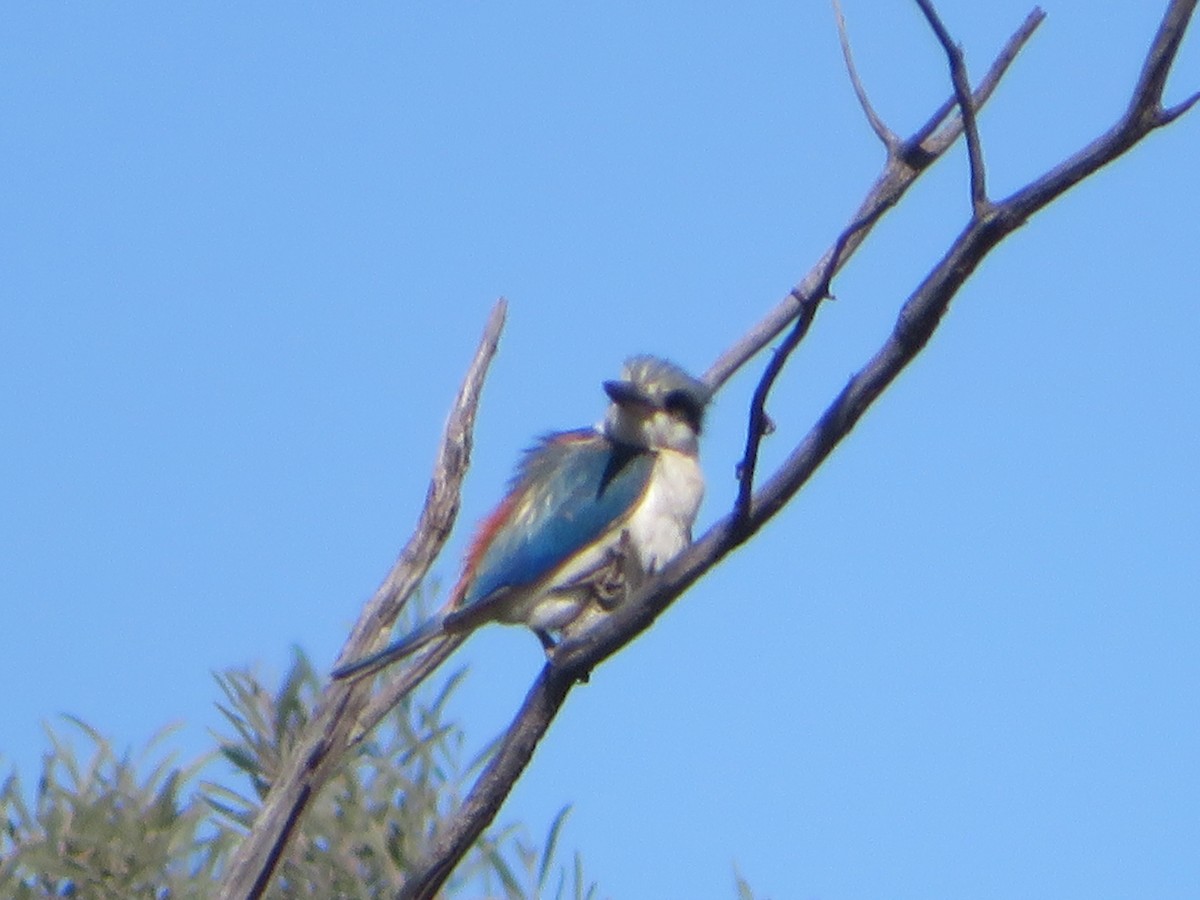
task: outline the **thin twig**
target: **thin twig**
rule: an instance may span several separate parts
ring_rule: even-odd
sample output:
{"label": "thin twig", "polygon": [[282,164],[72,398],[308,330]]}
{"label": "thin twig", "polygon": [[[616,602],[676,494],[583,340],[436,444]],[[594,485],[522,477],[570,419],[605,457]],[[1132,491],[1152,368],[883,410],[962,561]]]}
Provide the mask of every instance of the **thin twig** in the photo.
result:
{"label": "thin twig", "polygon": [[[791,331],[772,355],[751,399],[746,447],[742,460],[737,467],[739,490],[734,504],[735,522],[744,523],[748,513],[761,440],[771,429],[771,422],[765,411],[766,399],[788,358],[807,334],[819,304],[829,295],[832,278],[841,264],[849,242],[861,232],[869,229],[888,207],[880,204],[845,228],[838,238],[833,249],[821,260],[821,277],[809,294],[801,295],[793,290],[798,310]],[[877,116],[858,77],[852,58],[843,16],[838,2],[833,0],[846,65],[856,94],[873,128],[888,148],[890,158],[907,157],[918,138],[914,136],[902,144]],[[957,69],[952,54],[951,65],[955,80],[955,93],[929,121],[926,127],[934,127],[957,102],[965,112],[959,120],[966,129],[969,147],[973,140],[976,147],[975,156],[980,156],[973,112],[975,100],[967,91],[966,74],[959,51]],[[1015,51],[1011,51],[995,61],[981,85],[980,96],[989,96],[1001,74],[1014,57]],[[1014,37],[1022,41],[1028,38],[1044,16],[1039,9],[1034,8]],[[931,7],[923,7],[936,24],[935,29],[948,40],[945,30]],[[978,166],[972,165],[973,198],[976,185],[976,173],[982,176],[982,162]],[[979,215],[987,210],[974,202],[973,207]]]}
{"label": "thin twig", "polygon": [[1167,77],[1198,0],[1172,0],[1149,50],[1126,111],[1107,132],[1060,164],[1011,195],[994,212],[1023,221],[1096,170],[1122,154],[1153,130],[1169,124],[1200,101],[1200,93],[1190,96],[1177,106],[1164,110],[1161,98]]}
{"label": "thin twig", "polygon": [[983,216],[987,211],[986,176],[973,99],[961,46],[954,42],[929,0],[916,0],[947,55],[957,104],[960,109],[969,155],[972,208],[975,216]]}
{"label": "thin twig", "polygon": [[890,153],[901,145],[901,141],[897,134],[893,132],[876,112],[862,83],[854,61],[843,11],[838,0],[833,0],[833,5],[837,29],[844,60],[852,87],[869,125]]}
{"label": "thin twig", "polygon": [[[1187,100],[1167,120],[1162,117],[1162,97],[1167,79],[1183,38],[1187,20],[1194,13],[1195,1],[1182,3],[1172,3],[1155,37],[1131,97],[1127,118],[1150,117],[1157,127],[1168,123],[1200,99],[1200,94],[1194,95]],[[1145,103],[1142,98],[1154,97],[1154,103]]]}
{"label": "thin twig", "polygon": [[806,335],[815,315],[818,302],[830,296],[832,280],[842,254],[850,240],[860,231],[869,227],[884,211],[885,207],[879,207],[867,218],[851,223],[839,236],[825,266],[821,280],[814,291],[814,295],[801,303],[801,313],[785,339],[772,355],[751,399],[745,452],[737,468],[739,489],[734,506],[735,525],[741,526],[748,518],[761,440],[770,432],[770,420],[765,410],[766,400],[789,357]]}
{"label": "thin twig", "polygon": [[[960,117],[936,129],[956,103],[952,97],[912,136],[904,141],[895,153],[890,153],[881,172],[867,193],[850,221],[854,222],[873,217],[875,222],[901,199],[908,189],[954,142],[963,131]],[[703,380],[716,390],[747,362],[764,348],[796,318],[806,313],[798,299],[811,296],[834,252],[832,245],[800,282],[772,309],[716,360],[703,376]],[[1008,40],[973,95],[977,110],[985,104],[1018,54],[1044,19],[1044,14],[1036,7]],[[849,261],[872,229],[864,228],[855,234],[839,256],[834,275]]]}
{"label": "thin twig", "polygon": [[1169,124],[1188,111],[1200,101],[1200,91],[1192,95],[1177,105],[1163,109],[1158,117],[1158,125],[1163,126]]}
{"label": "thin twig", "polygon": [[[974,109],[979,110],[988,100],[1004,74],[1025,44],[1045,18],[1045,13],[1036,6],[1030,13],[999,54],[973,94]],[[946,126],[932,146],[927,147],[926,142],[938,129],[948,114],[958,105],[957,96],[953,93],[932,116],[911,137],[905,149],[905,155],[920,157],[945,142],[946,138],[955,139],[962,129],[961,116]]]}

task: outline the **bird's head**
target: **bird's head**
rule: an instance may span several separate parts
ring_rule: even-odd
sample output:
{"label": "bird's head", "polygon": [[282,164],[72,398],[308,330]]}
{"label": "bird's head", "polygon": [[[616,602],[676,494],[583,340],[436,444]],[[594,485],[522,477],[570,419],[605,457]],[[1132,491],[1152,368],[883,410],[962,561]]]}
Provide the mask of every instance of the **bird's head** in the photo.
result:
{"label": "bird's head", "polygon": [[604,432],[614,440],[634,446],[653,450],[670,449],[693,455],[697,452],[704,411],[713,393],[708,386],[672,363],[652,356],[635,356],[625,362],[621,380],[605,381],[604,388],[611,400],[603,425]]}

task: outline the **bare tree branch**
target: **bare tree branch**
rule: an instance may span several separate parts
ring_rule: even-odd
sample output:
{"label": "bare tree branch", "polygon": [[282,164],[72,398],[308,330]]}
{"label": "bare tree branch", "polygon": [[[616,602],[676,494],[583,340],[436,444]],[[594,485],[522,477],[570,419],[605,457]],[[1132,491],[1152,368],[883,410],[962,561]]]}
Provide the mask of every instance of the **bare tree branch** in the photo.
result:
{"label": "bare tree branch", "polygon": [[440,825],[423,860],[418,863],[397,896],[403,900],[428,900],[435,896],[458,862],[494,818],[507,795],[531,759],[537,745],[562,706],[570,690],[578,679],[578,675],[547,664],[539,674],[496,752],[481,773],[461,807]]}
{"label": "bare tree branch", "polygon": [[[765,409],[766,397],[790,355],[806,335],[820,303],[828,297],[831,280],[849,254],[847,249],[860,233],[868,230],[900,198],[898,193],[893,202],[863,202],[867,212],[844,229],[831,249],[818,264],[820,275],[811,291],[803,295],[793,290],[795,324],[784,342],[775,352],[752,398],[746,450],[738,469],[739,492],[734,506],[738,521],[744,520],[748,513],[759,446],[763,437],[772,429]],[[915,156],[909,149],[926,140],[930,132],[940,124],[956,102],[969,111],[960,120],[970,139],[979,144],[973,114],[975,104],[985,102],[1018,51],[1045,16],[1036,7],[1013,36],[989,71],[975,97],[968,92],[964,67],[960,65],[955,75],[955,95],[941,107],[913,137],[903,143],[880,119],[871,104],[854,65],[844,18],[839,3],[834,0],[835,15],[847,70],[857,97],[872,128],[888,149],[888,168]],[[949,146],[948,141],[937,150],[923,151],[921,157],[931,162]],[[941,26],[933,10],[923,5],[927,12]],[[815,267],[804,283],[813,279]],[[757,337],[759,328],[746,337]],[[971,158],[980,156],[977,146]],[[900,193],[907,187],[897,187]]]}
{"label": "bare tree branch", "polygon": [[[939,127],[957,101],[952,95],[910,139],[889,150],[884,167],[849,222],[871,221],[871,225],[856,232],[838,255],[838,263],[833,270],[834,276],[846,264],[866,238],[874,224],[901,199],[908,189],[954,142],[962,132],[961,117]],[[703,380],[716,390],[737,370],[766,346],[795,319],[805,315],[803,307],[811,303],[819,304],[823,298],[812,299],[830,260],[836,256],[832,245],[792,291],[731,347],[722,354],[703,376]],[[1035,8],[1007,42],[973,95],[976,110],[984,105],[1015,58],[1044,18],[1042,11]]]}
{"label": "bare tree branch", "polygon": [[1176,111],[1167,118],[1163,118],[1162,96],[1165,90],[1165,84],[1184,36],[1188,22],[1195,9],[1195,3],[1173,2],[1168,9],[1148,53],[1137,83],[1133,91],[1126,117],[1131,119],[1148,118],[1155,120],[1156,125],[1166,125],[1198,100],[1200,94],[1194,94],[1181,105],[1185,108]]}
{"label": "bare tree branch", "polygon": [[[425,860],[417,866],[399,896],[406,898],[431,898],[472,843],[494,817],[576,680],[586,677],[594,667],[636,637],[690,585],[775,515],[800,489],[878,397],[930,340],[955,294],[987,254],[1038,210],[1197,102],[1195,96],[1167,111],[1161,105],[1162,88],[1198,0],[1172,0],[1151,49],[1128,110],[1112,129],[1067,161],[1000,203],[978,212],[976,185],[972,186],[973,212],[967,224],[941,260],[903,304],[892,333],[870,360],[854,375],[783,464],[753,496],[748,508],[731,511],[670,565],[588,631],[561,643],[531,688],[489,766],[482,773],[460,809],[443,822]],[[751,343],[769,327],[770,317],[709,370],[709,383],[720,384],[739,364]],[[844,234],[818,266],[816,284],[831,277],[851,239]],[[810,290],[799,296],[818,296]]]}
{"label": "bare tree branch", "polygon": [[[833,0],[833,5],[838,34],[845,64],[855,94],[869,124],[890,154],[901,146],[901,140],[886,124],[875,110],[863,85],[854,62],[845,20],[840,4],[837,0]],[[945,112],[939,119],[945,116]]]}
{"label": "bare tree branch", "polygon": [[[735,523],[742,526],[748,518],[752,499],[754,479],[761,441],[774,428],[765,410],[768,395],[789,357],[806,335],[815,315],[817,302],[802,305],[800,314],[783,343],[775,350],[752,396],[748,425],[746,448],[742,460],[737,467],[739,489],[734,506]],[[839,236],[827,261],[822,278],[814,292],[813,299],[819,301],[828,297],[834,272],[849,241],[862,230],[870,226],[887,208],[879,207],[870,218],[851,223]]]}
{"label": "bare tree branch", "polygon": [[[403,606],[416,589],[443,548],[458,513],[462,480],[469,464],[475,416],[486,373],[496,352],[508,305],[502,298],[495,304],[446,426],[424,507],[414,533],[354,627],[339,657],[339,661],[357,658],[383,645]],[[261,897],[295,827],[306,807],[340,761],[368,695],[364,683],[332,682],[325,690],[317,710],[289,760],[272,785],[252,829],[237,850],[218,896],[226,900]]]}
{"label": "bare tree branch", "polygon": [[928,0],[915,0],[918,4],[947,55],[949,62],[952,82],[964,129],[969,159],[972,209],[977,216],[985,213],[988,205],[982,149],[977,126],[974,101],[971,94],[962,48],[952,40],[936,11]]}
{"label": "bare tree branch", "polygon": [[1166,79],[1196,5],[1196,0],[1172,0],[1151,45],[1127,109],[1110,130],[1065,161],[1015,193],[1001,204],[1009,215],[1026,218],[1102,166],[1123,153],[1154,129],[1171,123],[1200,100],[1200,93],[1193,94],[1175,107],[1165,109],[1161,104]]}
{"label": "bare tree branch", "polygon": [[[994,61],[988,72],[973,95],[975,110],[979,110],[991,95],[1001,78],[1029,38],[1045,18],[1045,13],[1036,6],[1029,14]],[[958,104],[957,95],[952,94],[926,123],[915,132],[909,143],[913,152],[921,154],[926,141],[934,133],[949,114]],[[961,129],[961,116],[957,122],[957,127]]]}

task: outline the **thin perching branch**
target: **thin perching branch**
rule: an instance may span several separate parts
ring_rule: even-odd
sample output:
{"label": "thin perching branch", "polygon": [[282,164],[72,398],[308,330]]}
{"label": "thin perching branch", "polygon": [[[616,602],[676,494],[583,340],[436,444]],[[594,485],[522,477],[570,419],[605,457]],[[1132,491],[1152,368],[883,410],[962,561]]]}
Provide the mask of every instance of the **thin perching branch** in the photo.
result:
{"label": "thin perching branch", "polygon": [[[844,15],[839,0],[833,0],[834,14],[845,66],[858,102],[870,126],[889,152],[901,147],[901,140],[897,134],[889,128],[875,110],[857,70],[854,60]],[[946,113],[942,113],[938,120],[943,119]]]}
{"label": "thin perching branch", "polygon": [[[392,568],[356,623],[339,657],[339,661],[356,658],[378,648],[386,640],[402,608],[424,578],[451,531],[459,509],[462,480],[469,464],[475,416],[487,370],[496,352],[508,305],[502,298],[493,307],[479,345],[458,394],[443,435],[424,506],[417,527]],[[252,828],[237,850],[217,896],[225,900],[261,897],[296,825],[312,798],[340,763],[368,696],[365,682],[334,681],[326,687],[315,713],[267,795]]]}
{"label": "thin perching branch", "polygon": [[[772,518],[799,490],[893,380],[916,357],[935,332],[953,297],[986,255],[1033,214],[1067,190],[1200,101],[1196,94],[1174,107],[1162,108],[1162,88],[1198,0],[1171,0],[1128,108],[1113,128],[1065,162],[1005,200],[979,211],[976,186],[972,185],[972,216],[947,253],[903,304],[892,333],[868,362],[855,374],[781,466],[753,496],[747,512],[731,511],[670,565],[588,631],[561,644],[534,683],[490,763],[481,774],[461,807],[441,824],[423,862],[417,865],[398,896],[411,899],[432,897],[464,853],[493,818],[576,681],[639,634],[691,584]],[[724,363],[709,371],[718,384]]]}
{"label": "thin perching branch", "polygon": [[[749,515],[759,451],[762,439],[774,429],[765,408],[768,395],[791,355],[807,334],[817,308],[816,302],[801,305],[801,311],[788,335],[772,355],[752,395],[747,431],[746,449],[737,467],[739,488],[734,507],[735,524],[743,524]],[[850,240],[862,230],[871,226],[887,207],[878,207],[869,218],[851,223],[839,236],[834,246],[834,252],[828,257],[821,280],[814,291],[814,298],[820,300],[829,296],[833,275]]]}
{"label": "thin perching branch", "polygon": [[978,133],[975,104],[971,92],[962,47],[954,42],[929,0],[916,1],[946,53],[949,63],[952,83],[965,134],[965,139],[968,150],[972,208],[977,216],[986,212],[988,202],[981,142]]}
{"label": "thin perching branch", "polygon": [[[834,0],[835,17],[846,68],[858,101],[870,125],[889,153],[885,171],[877,183],[891,183],[896,193],[888,204],[886,193],[872,201],[872,195],[859,207],[868,211],[845,227],[831,249],[805,279],[804,285],[816,281],[803,295],[798,287],[792,293],[794,323],[787,337],[775,351],[752,397],[745,453],[737,468],[739,489],[734,509],[739,522],[744,520],[748,512],[761,439],[771,431],[771,421],[765,410],[766,398],[791,354],[806,335],[821,302],[828,297],[832,279],[851,253],[861,245],[861,236],[897,201],[905,188],[888,179],[888,170],[902,171],[914,157],[928,165],[950,145],[945,144],[935,151],[913,152],[945,118],[956,102],[971,112],[959,120],[970,141],[978,142],[973,113],[975,105],[984,103],[1020,48],[1044,18],[1044,13],[1035,8],[1008,42],[976,93],[972,96],[965,78],[965,69],[960,65],[955,75],[955,92],[911,138],[902,142],[875,111],[855,66],[844,16],[838,1]],[[747,349],[774,324],[770,316],[742,340]],[[977,145],[972,158],[980,155]],[[721,383],[714,377],[711,382],[715,386]]]}
{"label": "thin perching branch", "polygon": [[[1039,7],[1035,7],[1027,16],[1019,29],[1015,33],[995,60],[973,96],[975,110],[979,110],[998,83],[1000,77],[1007,69],[1028,39],[1045,18],[1045,14]],[[957,94],[952,94],[939,109],[910,139],[910,145],[913,151],[918,154],[922,153],[926,141],[938,128],[947,116],[958,104]],[[961,117],[955,123],[961,131],[962,122]]]}
{"label": "thin perching branch", "polygon": [[[856,232],[837,256],[834,275],[844,267],[886,211],[895,206],[911,186],[957,139],[962,132],[961,116],[944,124],[946,117],[955,106],[957,97],[951,95],[912,136],[895,146],[887,145],[888,153],[884,166],[849,222],[869,221],[873,224]],[[703,376],[703,380],[716,391],[739,369],[764,348],[795,319],[805,314],[805,305],[821,302],[814,296],[829,262],[836,255],[832,245],[793,289],[712,364]],[[988,100],[1013,61],[1043,20],[1044,13],[1035,7],[1006,43],[973,94],[975,109],[981,108]]]}

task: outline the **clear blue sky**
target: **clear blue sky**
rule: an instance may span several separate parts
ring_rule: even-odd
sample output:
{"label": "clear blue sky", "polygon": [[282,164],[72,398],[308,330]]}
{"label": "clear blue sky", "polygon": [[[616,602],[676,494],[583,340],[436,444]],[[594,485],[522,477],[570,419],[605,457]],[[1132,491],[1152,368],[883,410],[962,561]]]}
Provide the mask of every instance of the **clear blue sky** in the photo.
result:
{"label": "clear blue sky", "polygon": [[[31,780],[46,744],[40,723],[73,712],[128,747],[171,720],[184,723],[172,746],[192,757],[220,724],[211,670],[254,663],[277,675],[298,643],[326,666],[413,525],[446,411],[494,297],[510,298],[510,321],[484,399],[462,521],[466,527],[496,499],[519,450],[537,433],[595,422],[604,407],[600,385],[630,352],[659,352],[699,372],[803,274],[845,222],[882,160],[844,77],[829,5],[796,0],[733,10],[717,4],[356,4],[21,4],[8,8],[0,35],[0,342],[0,607],[5,615],[0,753]],[[1193,112],[1027,225],[980,267],[930,346],[788,510],[575,694],[501,816],[542,832],[564,801],[576,804],[565,838],[611,897],[730,897],[735,863],[758,892],[777,898],[1200,896],[1200,388],[1199,115]],[[1047,1],[1048,19],[981,120],[994,194],[1010,191],[1098,134],[1123,107],[1164,2]],[[965,168],[960,150],[929,175],[854,261],[776,394],[766,467],[776,463],[891,326],[896,308],[965,220]],[[882,115],[909,131],[947,94],[944,60],[913,5],[845,2],[862,72]],[[489,628],[462,651],[473,672],[454,710],[478,746],[507,722],[542,661],[537,641],[519,629]],[[702,525],[729,507],[751,372],[719,396],[703,455],[711,484]],[[944,0],[938,5],[978,73],[1029,10],[1024,1]],[[1176,101],[1200,87],[1200,56],[1192,34],[1168,93]],[[436,573],[451,582],[467,529],[461,526]]]}

